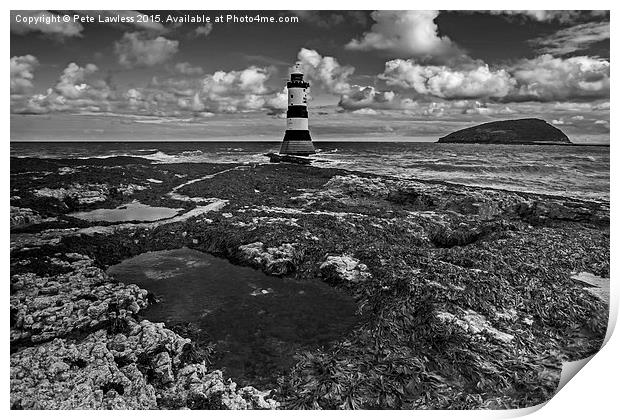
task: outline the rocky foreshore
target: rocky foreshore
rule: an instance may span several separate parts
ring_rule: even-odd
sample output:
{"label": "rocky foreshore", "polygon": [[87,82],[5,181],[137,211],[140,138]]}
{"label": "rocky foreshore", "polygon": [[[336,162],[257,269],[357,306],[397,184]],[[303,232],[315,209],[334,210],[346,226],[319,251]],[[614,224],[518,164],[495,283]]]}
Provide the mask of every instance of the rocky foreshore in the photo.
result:
{"label": "rocky foreshore", "polygon": [[[100,409],[194,408],[199,409],[294,408],[518,408],[548,401],[557,388],[562,362],[588,357],[600,348],[607,327],[608,303],[575,278],[576,273],[588,273],[599,278],[609,278],[609,203],[380,176],[291,164],[241,165],[205,164],[157,164],[139,158],[77,159],[16,159],[11,159],[11,406],[15,409],[95,408]],[[327,283],[350,293],[358,303],[359,323],[351,333],[325,347],[298,354],[296,364],[271,391],[239,386],[225,375],[225,366],[213,366],[210,348],[203,348],[193,339],[191,330],[151,322],[140,314],[155,298],[137,285],[120,283],[106,274],[105,268],[143,252],[184,247],[206,252],[277,275]],[[155,222],[93,223],[69,216],[70,212],[114,207],[133,202],[184,209],[178,216]]]}

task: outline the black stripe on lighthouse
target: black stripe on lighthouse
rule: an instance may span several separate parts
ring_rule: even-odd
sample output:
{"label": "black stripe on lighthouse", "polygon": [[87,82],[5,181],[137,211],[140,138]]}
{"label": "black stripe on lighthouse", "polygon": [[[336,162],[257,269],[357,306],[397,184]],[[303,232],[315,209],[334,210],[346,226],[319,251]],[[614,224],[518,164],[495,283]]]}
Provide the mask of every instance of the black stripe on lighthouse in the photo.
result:
{"label": "black stripe on lighthouse", "polygon": [[305,140],[310,141],[312,140],[310,134],[309,130],[285,130],[284,141],[291,140]]}
{"label": "black stripe on lighthouse", "polygon": [[288,107],[287,114],[287,118],[308,118],[308,114],[307,107],[303,105],[291,105]]}

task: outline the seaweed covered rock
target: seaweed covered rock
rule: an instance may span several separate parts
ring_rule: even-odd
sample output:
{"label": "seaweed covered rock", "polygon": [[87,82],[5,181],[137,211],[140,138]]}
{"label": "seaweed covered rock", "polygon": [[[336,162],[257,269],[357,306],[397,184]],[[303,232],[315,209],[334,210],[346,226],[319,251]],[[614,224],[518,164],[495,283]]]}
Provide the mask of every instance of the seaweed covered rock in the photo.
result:
{"label": "seaweed covered rock", "polygon": [[295,251],[294,244],[285,243],[277,247],[267,247],[261,241],[240,246],[239,249],[241,258],[256,267],[261,268],[268,274],[279,275],[284,275],[289,274],[295,271]]}
{"label": "seaweed covered rock", "polygon": [[495,144],[571,144],[569,138],[560,130],[543,120],[535,118],[526,118],[528,119],[507,120],[490,122],[457,131],[440,138],[437,143],[472,143]]}

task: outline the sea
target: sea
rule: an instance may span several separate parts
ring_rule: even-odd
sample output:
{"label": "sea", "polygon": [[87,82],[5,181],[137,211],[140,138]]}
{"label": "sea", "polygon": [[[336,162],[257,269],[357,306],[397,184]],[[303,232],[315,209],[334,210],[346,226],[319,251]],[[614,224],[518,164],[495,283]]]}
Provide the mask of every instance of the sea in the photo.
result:
{"label": "sea", "polygon": [[[555,195],[607,202],[610,196],[610,148],[606,146],[580,145],[504,145],[446,144],[415,142],[391,142],[343,141],[339,142],[316,142],[318,166],[354,170],[409,179],[438,180],[458,184]],[[158,162],[270,163],[265,153],[278,151],[280,142],[216,142],[171,142],[11,142],[11,157],[80,158],[123,156],[138,156]]]}

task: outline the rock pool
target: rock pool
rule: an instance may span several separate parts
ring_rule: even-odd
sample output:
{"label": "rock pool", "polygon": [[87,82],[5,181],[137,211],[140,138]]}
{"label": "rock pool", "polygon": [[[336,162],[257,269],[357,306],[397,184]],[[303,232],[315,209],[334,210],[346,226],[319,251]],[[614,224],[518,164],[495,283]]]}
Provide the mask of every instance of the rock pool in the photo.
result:
{"label": "rock pool", "polygon": [[160,301],[141,312],[144,317],[155,322],[165,322],[169,327],[190,325],[187,336],[202,345],[215,344],[214,367],[223,369],[225,374],[242,385],[275,386],[277,377],[285,373],[295,363],[293,354],[306,349],[313,349],[342,338],[356,323],[356,304],[350,296],[331,287],[319,280],[297,280],[270,276],[252,268],[233,265],[227,260],[187,248],[144,253],[109,268],[108,273],[125,283],[134,283],[154,293]]}
{"label": "rock pool", "polygon": [[137,202],[134,202],[111,209],[98,209],[90,211],[76,212],[67,215],[92,222],[99,222],[103,221],[108,222],[147,221],[154,221],[169,218],[175,216],[181,209],[162,207],[154,207]]}

